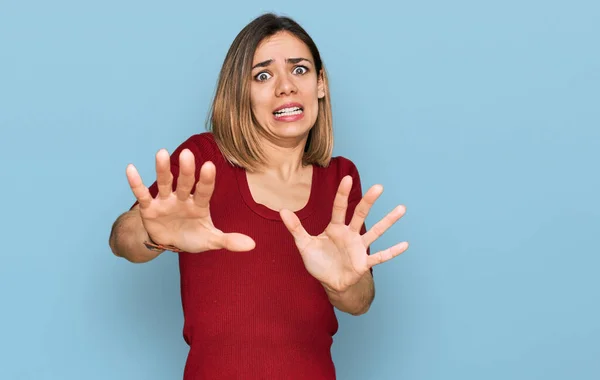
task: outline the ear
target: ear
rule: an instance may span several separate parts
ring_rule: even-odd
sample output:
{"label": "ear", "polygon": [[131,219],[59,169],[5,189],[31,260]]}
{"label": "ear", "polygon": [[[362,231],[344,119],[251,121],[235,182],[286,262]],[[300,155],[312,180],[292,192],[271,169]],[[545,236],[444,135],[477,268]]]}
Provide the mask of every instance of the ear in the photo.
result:
{"label": "ear", "polygon": [[318,76],[317,80],[318,98],[320,99],[325,97],[325,83],[323,69],[321,69]]}

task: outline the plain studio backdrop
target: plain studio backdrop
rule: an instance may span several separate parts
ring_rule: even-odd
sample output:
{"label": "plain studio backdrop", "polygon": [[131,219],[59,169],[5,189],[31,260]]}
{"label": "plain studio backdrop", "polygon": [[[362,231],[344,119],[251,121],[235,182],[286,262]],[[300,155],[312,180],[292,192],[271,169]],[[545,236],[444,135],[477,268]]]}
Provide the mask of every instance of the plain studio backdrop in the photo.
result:
{"label": "plain studio backdrop", "polygon": [[407,239],[412,246],[406,253],[375,269],[376,297],[370,312],[358,318],[339,313],[340,329],[334,340],[333,356],[340,379],[462,379],[600,379],[600,233],[599,171],[600,157],[600,7],[596,1],[525,1],[325,2],[77,1],[3,1],[0,5],[0,174],[2,261],[0,265],[0,379],[180,379],[188,350],[183,340],[177,256],[168,252],[149,264],[136,265],[114,257],[107,246],[111,224],[134,201],[125,176],[126,164],[135,163],[148,186],[154,179],[154,154],[163,147],[171,151],[191,134],[203,132],[219,69],[232,40],[242,27],[266,10],[291,16],[301,23],[315,39],[330,75],[336,143],[334,153],[353,159],[360,171],[364,191],[377,182],[386,189],[367,220],[369,227],[399,203],[407,205],[407,215],[373,245],[374,252]]}

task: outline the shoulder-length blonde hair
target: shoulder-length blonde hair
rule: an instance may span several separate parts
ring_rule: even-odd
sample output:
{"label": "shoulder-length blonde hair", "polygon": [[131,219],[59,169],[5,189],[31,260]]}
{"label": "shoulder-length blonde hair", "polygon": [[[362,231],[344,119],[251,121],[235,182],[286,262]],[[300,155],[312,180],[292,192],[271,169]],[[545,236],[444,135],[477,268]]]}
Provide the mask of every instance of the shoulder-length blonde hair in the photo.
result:
{"label": "shoulder-length blonde hair", "polygon": [[240,31],[232,43],[220,71],[216,92],[210,111],[210,117],[207,129],[213,133],[215,140],[226,159],[231,163],[251,171],[257,170],[267,163],[260,141],[259,125],[251,110],[250,90],[251,70],[254,55],[258,45],[265,39],[281,31],[290,32],[306,44],[314,59],[318,79],[321,75],[326,95],[318,100],[319,109],[315,125],[311,128],[305,148],[303,163],[327,166],[331,159],[333,147],[333,134],[331,106],[327,75],[318,50],[313,40],[301,26],[290,18],[267,13],[255,19]]}

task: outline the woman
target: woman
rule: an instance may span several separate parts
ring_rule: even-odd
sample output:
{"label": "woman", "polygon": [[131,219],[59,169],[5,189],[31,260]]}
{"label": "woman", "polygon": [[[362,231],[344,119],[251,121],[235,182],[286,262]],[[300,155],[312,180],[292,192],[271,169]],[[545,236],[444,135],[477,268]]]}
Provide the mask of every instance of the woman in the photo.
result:
{"label": "woman", "polygon": [[267,14],[254,20],[242,30],[233,42],[223,64],[212,109],[210,131],[192,136],[177,148],[171,156],[163,149],[156,154],[157,181],[147,189],[133,165],[127,166],[127,178],[137,201],[132,208],[117,219],[111,232],[110,245],[115,254],[133,262],[148,262],[166,250],[179,252],[182,302],[184,314],[184,337],[190,348],[184,374],[184,379],[335,379],[335,370],[329,351],[338,326],[333,307],[355,315],[366,313],[374,296],[372,267],[402,253],[408,246],[406,242],[369,256],[369,245],[402,216],[406,208],[398,206],[367,232],[364,221],[372,204],[382,192],[382,186],[374,186],[362,197],[359,175],[353,163],[344,157],[332,157],[332,122],[327,77],[316,46],[306,32],[291,19]]}

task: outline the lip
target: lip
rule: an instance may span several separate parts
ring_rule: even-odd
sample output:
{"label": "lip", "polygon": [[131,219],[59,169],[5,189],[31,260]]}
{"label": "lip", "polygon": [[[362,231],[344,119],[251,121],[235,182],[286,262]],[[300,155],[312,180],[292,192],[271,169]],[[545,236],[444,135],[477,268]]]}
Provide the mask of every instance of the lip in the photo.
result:
{"label": "lip", "polygon": [[285,108],[298,107],[303,109],[304,108],[302,104],[294,102],[295,103],[287,103],[280,106],[274,110],[273,109],[273,113]]}

